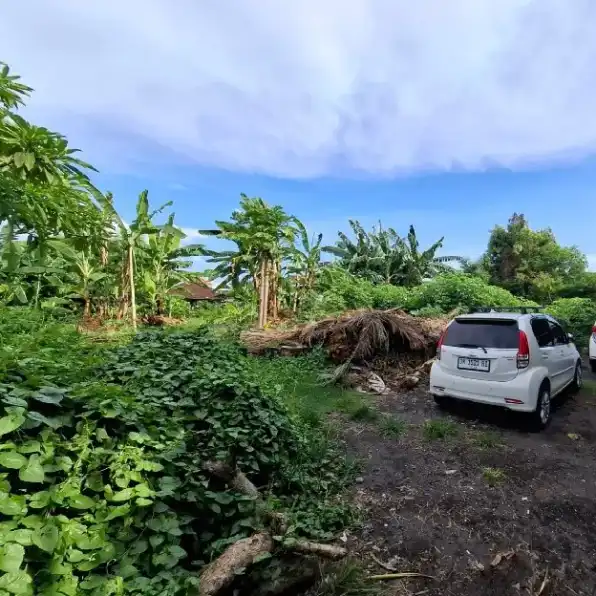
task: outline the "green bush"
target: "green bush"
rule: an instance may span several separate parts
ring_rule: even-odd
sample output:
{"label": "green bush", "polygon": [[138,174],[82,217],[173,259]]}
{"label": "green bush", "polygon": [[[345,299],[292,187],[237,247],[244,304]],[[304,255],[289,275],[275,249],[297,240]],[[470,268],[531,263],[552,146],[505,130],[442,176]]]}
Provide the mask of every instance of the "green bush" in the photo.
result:
{"label": "green bush", "polygon": [[287,509],[293,535],[324,536],[346,522],[345,508],[338,504],[337,495],[346,480],[338,472],[339,455],[297,423],[277,397],[262,392],[247,356],[237,346],[220,341],[205,332],[151,332],[138,334],[130,344],[118,349],[98,347],[76,333],[74,326],[47,324],[35,313],[16,313],[16,318],[0,311],[0,516],[0,594],[7,585],[11,593],[30,595],[34,592],[67,596],[82,593],[98,596],[124,594],[182,596],[196,580],[198,568],[226,545],[259,529],[262,522],[254,500],[230,490],[203,470],[207,461],[216,460],[239,466],[258,486],[270,487],[263,494]]}
{"label": "green bush", "polygon": [[372,287],[372,297],[373,307],[379,309],[403,308],[407,307],[411,291],[410,289],[402,286],[395,286],[387,284],[380,284]]}
{"label": "green bush", "polygon": [[418,311],[428,307],[432,307],[446,313],[456,309],[466,310],[474,306],[505,306],[526,304],[530,305],[535,303],[516,297],[507,290],[496,286],[492,286],[475,276],[458,273],[449,273],[438,276],[427,282],[412,289],[407,306],[410,311]]}
{"label": "green bush", "polygon": [[596,321],[596,302],[586,298],[562,298],[555,301],[548,306],[546,311],[559,320],[566,328],[566,330],[574,335],[576,343],[579,347],[586,347],[589,339],[592,327]]}

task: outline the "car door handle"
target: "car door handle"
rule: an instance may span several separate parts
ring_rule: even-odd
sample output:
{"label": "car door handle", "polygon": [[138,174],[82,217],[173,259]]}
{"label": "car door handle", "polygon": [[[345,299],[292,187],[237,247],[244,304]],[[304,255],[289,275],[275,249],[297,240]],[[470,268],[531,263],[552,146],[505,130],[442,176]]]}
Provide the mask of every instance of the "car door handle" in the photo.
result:
{"label": "car door handle", "polygon": [[549,357],[547,354],[543,354],[542,357],[542,359],[546,360],[550,358]]}

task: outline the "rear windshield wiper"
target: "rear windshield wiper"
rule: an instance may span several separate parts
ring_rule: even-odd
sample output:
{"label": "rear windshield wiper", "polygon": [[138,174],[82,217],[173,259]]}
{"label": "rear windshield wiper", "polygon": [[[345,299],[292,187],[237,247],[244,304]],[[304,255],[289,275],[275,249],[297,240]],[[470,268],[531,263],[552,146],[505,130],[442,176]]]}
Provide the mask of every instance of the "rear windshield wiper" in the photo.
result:
{"label": "rear windshield wiper", "polygon": [[481,349],[485,352],[483,353],[488,353],[485,347],[480,345],[465,343],[460,343],[462,344],[458,344],[457,347],[474,348],[479,349]]}

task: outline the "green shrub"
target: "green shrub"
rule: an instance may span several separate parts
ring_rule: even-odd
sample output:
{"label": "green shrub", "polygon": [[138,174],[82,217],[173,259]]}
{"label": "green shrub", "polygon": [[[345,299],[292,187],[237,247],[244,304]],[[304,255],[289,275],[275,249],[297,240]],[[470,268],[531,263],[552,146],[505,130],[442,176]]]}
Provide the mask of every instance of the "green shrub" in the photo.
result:
{"label": "green shrub", "polygon": [[468,309],[474,306],[503,306],[527,304],[535,304],[529,301],[518,298],[505,289],[495,286],[491,286],[478,277],[460,273],[449,273],[438,276],[419,286],[412,288],[407,308],[412,311],[417,311],[429,307],[440,309],[444,314],[456,309]]}
{"label": "green shrub", "polygon": [[548,306],[546,311],[559,320],[566,328],[566,330],[574,335],[577,345],[582,347],[586,347],[589,339],[591,330],[596,320],[596,302],[586,298],[562,298],[555,301]]}
{"label": "green shrub", "polygon": [[0,311],[0,522],[0,582],[10,582],[12,592],[25,595],[36,593],[68,595],[84,592],[96,596],[123,594],[182,596],[196,580],[198,568],[228,544],[259,529],[262,522],[254,500],[230,490],[204,470],[206,462],[215,460],[238,466],[259,486],[270,487],[262,492],[267,500],[273,493],[278,503],[287,510],[293,534],[327,538],[349,520],[349,511],[337,496],[348,476],[340,454],[332,450],[323,435],[297,423],[277,397],[263,393],[243,351],[200,330],[192,333],[155,331],[138,334],[130,344],[118,349],[100,348],[75,332],[74,326],[47,324],[35,313],[16,314],[16,319]]}
{"label": "green shrub", "polygon": [[405,308],[408,304],[410,293],[410,289],[402,286],[395,286],[387,284],[380,284],[372,287],[372,299],[373,307],[378,309]]}

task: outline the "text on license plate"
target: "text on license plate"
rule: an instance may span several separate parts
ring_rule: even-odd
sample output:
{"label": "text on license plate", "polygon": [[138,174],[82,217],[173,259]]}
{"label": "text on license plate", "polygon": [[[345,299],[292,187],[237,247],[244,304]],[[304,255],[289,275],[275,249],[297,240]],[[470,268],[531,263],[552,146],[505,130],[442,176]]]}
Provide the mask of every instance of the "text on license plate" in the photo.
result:
{"label": "text on license plate", "polygon": [[476,370],[486,372],[490,371],[490,360],[488,359],[471,358],[465,357],[458,357],[458,368],[468,370]]}

